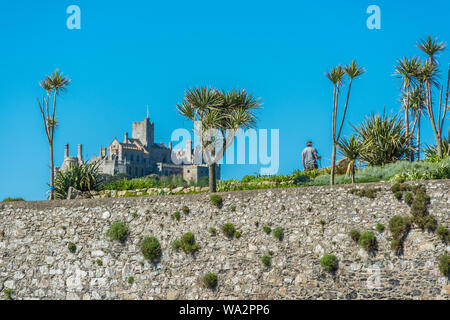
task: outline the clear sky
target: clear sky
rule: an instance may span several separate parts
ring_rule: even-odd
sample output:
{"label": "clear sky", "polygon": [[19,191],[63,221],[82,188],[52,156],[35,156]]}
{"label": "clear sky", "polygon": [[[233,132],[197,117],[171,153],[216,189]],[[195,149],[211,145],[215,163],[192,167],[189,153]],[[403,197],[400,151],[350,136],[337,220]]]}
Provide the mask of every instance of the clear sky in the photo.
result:
{"label": "clear sky", "polygon": [[[70,143],[72,156],[76,154],[76,145],[82,142],[86,158],[99,153],[100,145],[107,146],[115,136],[122,140],[125,131],[131,132],[131,121],[141,121],[146,116],[146,104],[150,105],[150,119],[155,122],[156,141],[168,144],[172,131],[177,128],[190,128],[189,123],[176,113],[175,104],[181,101],[185,89],[197,85],[208,85],[226,89],[244,88],[263,99],[264,104],[259,116],[258,128],[280,129],[280,173],[287,174],[300,167],[300,153],[307,139],[312,139],[324,158],[322,165],[328,165],[331,151],[331,121],[332,85],[324,75],[333,65],[349,63],[353,58],[367,70],[366,74],[354,83],[344,135],[351,133],[351,124],[357,124],[370,112],[399,111],[399,81],[392,76],[395,61],[403,56],[421,55],[415,45],[416,41],[430,34],[450,43],[449,0],[380,0],[310,1],[196,0],[140,1],[60,0],[30,1],[0,1],[0,74],[0,200],[8,196],[35,200],[44,199],[49,179],[49,150],[36,100],[43,93],[37,82],[57,68],[72,78],[72,85],[60,100],[57,109],[58,126],[55,141],[55,160],[58,165],[63,161],[64,144]],[[259,165],[230,165],[222,167],[222,178],[238,178],[258,171]],[[377,4],[381,10],[381,30],[369,30],[366,25],[368,5]],[[68,30],[66,7],[74,4],[81,8],[81,30]],[[427,118],[423,128],[425,144],[435,142]],[[450,51],[439,58],[444,68],[450,61]]]}

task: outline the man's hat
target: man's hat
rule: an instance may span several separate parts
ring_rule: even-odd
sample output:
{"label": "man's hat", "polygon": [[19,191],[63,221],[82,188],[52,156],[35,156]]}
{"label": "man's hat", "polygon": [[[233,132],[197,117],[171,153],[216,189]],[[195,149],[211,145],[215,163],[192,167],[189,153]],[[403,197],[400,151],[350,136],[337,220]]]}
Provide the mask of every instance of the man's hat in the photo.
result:
{"label": "man's hat", "polygon": [[313,142],[312,144],[312,141],[307,141],[306,145],[308,146],[312,146]]}

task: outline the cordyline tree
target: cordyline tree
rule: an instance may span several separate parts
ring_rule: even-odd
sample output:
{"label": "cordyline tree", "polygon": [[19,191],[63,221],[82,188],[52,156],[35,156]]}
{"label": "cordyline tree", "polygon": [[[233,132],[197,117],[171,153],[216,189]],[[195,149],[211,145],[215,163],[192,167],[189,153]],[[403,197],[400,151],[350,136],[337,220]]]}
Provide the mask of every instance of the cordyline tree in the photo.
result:
{"label": "cordyline tree", "polygon": [[[360,76],[365,72],[364,68],[358,67],[355,61],[352,61],[349,65],[343,67],[340,65],[331,69],[331,71],[325,74],[328,79],[333,83],[334,88],[333,101],[332,124],[332,136],[333,142],[331,171],[330,180],[330,184],[334,186],[335,174],[336,151],[339,143],[346,114],[347,111],[352,84],[354,79]],[[340,123],[339,129],[337,129],[337,124],[339,97],[340,90],[344,83],[345,78],[346,74],[349,77],[350,81],[347,94],[346,101],[344,109]]]}
{"label": "cordyline tree", "polygon": [[413,157],[411,150],[413,149],[412,143],[413,132],[411,132],[411,127],[409,115],[412,110],[412,93],[415,89],[417,85],[416,76],[421,70],[421,61],[418,57],[408,58],[403,58],[398,60],[394,75],[401,79],[401,88],[403,91],[402,100],[402,104],[404,111],[405,117],[405,133],[408,138],[407,149],[408,147],[407,155],[409,160],[412,161]]}
{"label": "cordyline tree", "polygon": [[[446,89],[445,94],[443,91],[444,86],[439,84],[438,79],[439,75],[438,62],[436,58],[440,53],[446,49],[446,44],[443,42],[438,42],[438,40],[428,36],[427,38],[418,42],[416,46],[428,56],[427,60],[422,67],[420,74],[420,78],[425,84],[425,102],[435,138],[437,151],[439,158],[443,158],[442,141],[442,137],[445,119],[448,106],[450,71],[450,64],[448,71]],[[436,120],[433,105],[433,87],[439,88],[440,85],[440,98],[437,116]],[[443,93],[445,97],[443,102]]]}
{"label": "cordyline tree", "polygon": [[255,97],[243,90],[220,91],[216,89],[208,87],[196,87],[186,91],[182,102],[176,106],[179,113],[184,116],[193,121],[195,133],[199,136],[203,155],[209,167],[209,184],[210,192],[216,192],[216,164],[224,155],[227,148],[232,145],[239,128],[246,129],[255,127],[257,119],[255,112],[261,106],[261,100]]}
{"label": "cordyline tree", "polygon": [[45,131],[48,141],[50,149],[50,165],[51,169],[50,182],[50,199],[54,200],[54,170],[53,147],[54,135],[57,124],[56,115],[56,105],[57,97],[66,90],[71,81],[68,77],[64,76],[57,68],[50,76],[46,76],[39,84],[45,91],[42,97],[42,101],[36,98],[41,112]]}

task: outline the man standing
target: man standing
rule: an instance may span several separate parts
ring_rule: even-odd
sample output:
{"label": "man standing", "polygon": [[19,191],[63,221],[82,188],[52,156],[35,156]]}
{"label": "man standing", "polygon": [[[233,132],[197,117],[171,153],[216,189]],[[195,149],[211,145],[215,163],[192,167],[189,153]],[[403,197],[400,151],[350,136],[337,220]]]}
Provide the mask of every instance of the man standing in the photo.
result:
{"label": "man standing", "polygon": [[321,158],[318,154],[316,149],[312,147],[313,142],[309,141],[306,143],[307,147],[302,151],[302,161],[304,170],[310,170],[317,169],[318,165],[317,160],[320,160]]}

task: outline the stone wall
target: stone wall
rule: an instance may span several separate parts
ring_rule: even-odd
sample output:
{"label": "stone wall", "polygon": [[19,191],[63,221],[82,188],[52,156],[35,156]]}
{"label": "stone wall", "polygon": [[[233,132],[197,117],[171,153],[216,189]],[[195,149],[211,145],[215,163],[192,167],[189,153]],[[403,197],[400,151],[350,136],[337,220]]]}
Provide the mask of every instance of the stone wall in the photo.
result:
{"label": "stone wall", "polygon": [[[220,209],[212,205],[207,194],[73,200],[48,202],[0,203],[0,288],[12,289],[12,299],[449,299],[450,289],[447,278],[440,275],[438,268],[439,257],[450,249],[433,234],[414,228],[407,237],[403,255],[397,256],[390,249],[391,235],[387,228],[389,219],[396,214],[409,215],[409,206],[395,199],[387,184],[358,185],[359,188],[382,187],[374,200],[348,193],[351,186],[318,187],[244,191],[221,194],[225,203]],[[449,187],[450,180],[424,182],[431,199],[429,213],[434,214],[439,223],[449,225],[450,209]],[[348,234],[351,229],[371,230],[377,235],[378,249],[374,254],[368,254],[350,239]],[[160,241],[163,252],[160,261],[155,263],[144,260],[139,248],[143,238],[150,235],[156,236]],[[170,243],[189,231],[193,232],[201,248],[194,256],[172,250]],[[124,220],[130,228],[129,237],[123,245],[104,236],[109,226],[117,220]],[[326,273],[320,266],[320,258],[326,253],[333,253],[339,258],[339,268],[335,274]],[[218,287],[214,290],[202,288],[201,278],[210,271],[218,274]],[[219,229],[229,221],[243,234],[240,238],[228,239]],[[281,242],[261,229],[266,225],[274,228],[279,226],[285,229],[285,237]],[[185,204],[191,212],[177,221],[170,216],[176,211],[180,211]],[[272,251],[272,265],[268,268],[262,265],[261,256]],[[387,229],[381,233],[374,230],[377,223],[382,223]],[[75,242],[77,249],[74,254],[68,250],[68,242]],[[215,237],[207,231],[214,226],[219,232]],[[129,284],[127,279],[134,276],[134,284]]]}

